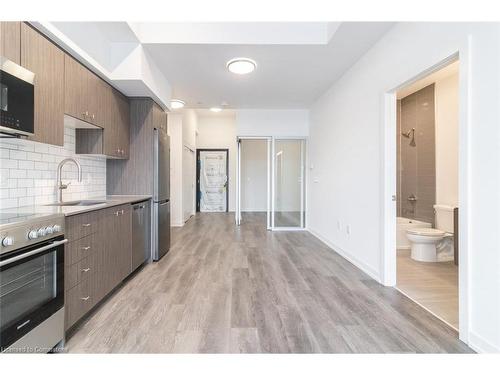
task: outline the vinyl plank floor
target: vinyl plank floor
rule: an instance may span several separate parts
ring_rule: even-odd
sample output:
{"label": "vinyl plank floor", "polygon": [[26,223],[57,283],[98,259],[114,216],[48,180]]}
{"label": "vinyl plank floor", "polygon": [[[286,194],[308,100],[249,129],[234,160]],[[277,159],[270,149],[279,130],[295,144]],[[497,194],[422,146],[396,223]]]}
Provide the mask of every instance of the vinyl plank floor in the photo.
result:
{"label": "vinyl plank floor", "polygon": [[241,227],[234,226],[234,215],[223,213],[202,213],[194,216],[181,228],[173,228],[171,251],[159,262],[146,265],[141,268],[79,324],[67,341],[66,348],[69,353],[448,353],[470,352],[469,348],[459,340],[455,331],[414,303],[395,289],[383,287],[307,232],[270,232],[266,230],[265,214],[245,213]]}

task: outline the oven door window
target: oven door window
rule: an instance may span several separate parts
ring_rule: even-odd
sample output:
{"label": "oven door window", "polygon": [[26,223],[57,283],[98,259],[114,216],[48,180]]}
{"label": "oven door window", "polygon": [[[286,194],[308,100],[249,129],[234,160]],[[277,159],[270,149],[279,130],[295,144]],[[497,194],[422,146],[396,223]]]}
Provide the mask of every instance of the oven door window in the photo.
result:
{"label": "oven door window", "polygon": [[0,345],[4,348],[11,344],[52,314],[62,307],[64,299],[63,294],[63,246],[53,248],[46,252],[40,253],[12,263],[0,270],[0,327],[1,333]]}

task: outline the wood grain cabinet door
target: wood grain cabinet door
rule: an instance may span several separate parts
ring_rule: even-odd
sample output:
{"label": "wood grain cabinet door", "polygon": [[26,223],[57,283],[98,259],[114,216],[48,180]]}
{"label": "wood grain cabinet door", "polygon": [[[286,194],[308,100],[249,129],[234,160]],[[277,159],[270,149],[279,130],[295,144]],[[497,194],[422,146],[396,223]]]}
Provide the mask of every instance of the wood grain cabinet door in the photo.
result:
{"label": "wood grain cabinet door", "polygon": [[0,22],[0,55],[20,65],[21,55],[21,22]]}
{"label": "wood grain cabinet door", "polygon": [[107,93],[111,88],[108,84],[99,77],[88,70],[88,75],[89,99],[88,103],[89,111],[89,122],[102,128],[106,128],[108,118],[106,113],[110,110],[108,101],[109,99]]}
{"label": "wood grain cabinet door", "polygon": [[88,102],[89,93],[88,76],[88,70],[76,60],[70,56],[66,54],[65,59],[64,79],[65,87],[65,100],[64,105],[66,114],[81,120],[89,122],[90,114]]}
{"label": "wood grain cabinet door", "polygon": [[64,52],[51,42],[27,24],[21,23],[21,65],[27,69],[35,73],[35,87],[34,94],[35,100],[34,123],[34,136],[30,138],[32,140],[62,146],[64,141]]}
{"label": "wood grain cabinet door", "polygon": [[119,142],[118,141],[121,157],[121,158],[126,159],[129,157],[130,133],[130,108],[128,98],[127,98],[119,93],[117,93],[117,98],[118,108],[117,115],[118,113],[117,124],[117,134]]}

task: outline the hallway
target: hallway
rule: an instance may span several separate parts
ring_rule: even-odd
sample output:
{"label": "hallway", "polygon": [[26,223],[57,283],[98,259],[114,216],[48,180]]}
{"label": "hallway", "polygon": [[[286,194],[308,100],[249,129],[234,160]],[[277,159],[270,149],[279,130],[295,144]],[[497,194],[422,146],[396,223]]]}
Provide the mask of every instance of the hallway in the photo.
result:
{"label": "hallway", "polygon": [[265,214],[247,214],[245,223],[238,229],[234,224],[234,214],[197,214],[182,227],[173,229],[172,250],[158,263],[146,265],[108,299],[87,319],[67,342],[67,350],[72,353],[99,352],[164,353],[352,353],[421,352],[425,353],[470,352],[466,345],[458,340],[456,332],[393,289],[382,286],[331,250],[307,232],[268,232],[265,228]]}

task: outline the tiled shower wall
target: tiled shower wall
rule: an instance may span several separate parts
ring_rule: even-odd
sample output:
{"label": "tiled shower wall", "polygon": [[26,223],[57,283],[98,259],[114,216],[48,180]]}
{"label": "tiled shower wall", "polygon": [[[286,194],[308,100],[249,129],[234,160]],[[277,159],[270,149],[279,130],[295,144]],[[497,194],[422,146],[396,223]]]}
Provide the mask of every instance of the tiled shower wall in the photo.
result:
{"label": "tiled shower wall", "polygon": [[[434,83],[398,101],[397,142],[397,152],[398,156],[397,165],[397,208],[398,216],[424,221],[434,224],[434,206],[436,199],[435,131],[435,106]],[[410,145],[411,139],[406,138],[401,135],[411,130],[415,128],[415,146]],[[417,202],[412,202],[407,199],[413,194],[417,197]]]}
{"label": "tiled shower wall", "polygon": [[52,203],[57,200],[56,179],[56,173],[59,162],[65,158],[72,157],[78,160],[82,167],[82,183],[77,180],[78,175],[76,165],[67,163],[63,168],[62,178],[64,183],[71,182],[68,188],[63,193],[63,199],[68,201],[102,196],[106,194],[106,158],[98,156],[85,156],[75,155],[75,128],[65,127],[64,142],[64,147],[60,147],[21,139],[4,138],[0,139],[0,208],[9,208],[41,204]]}

